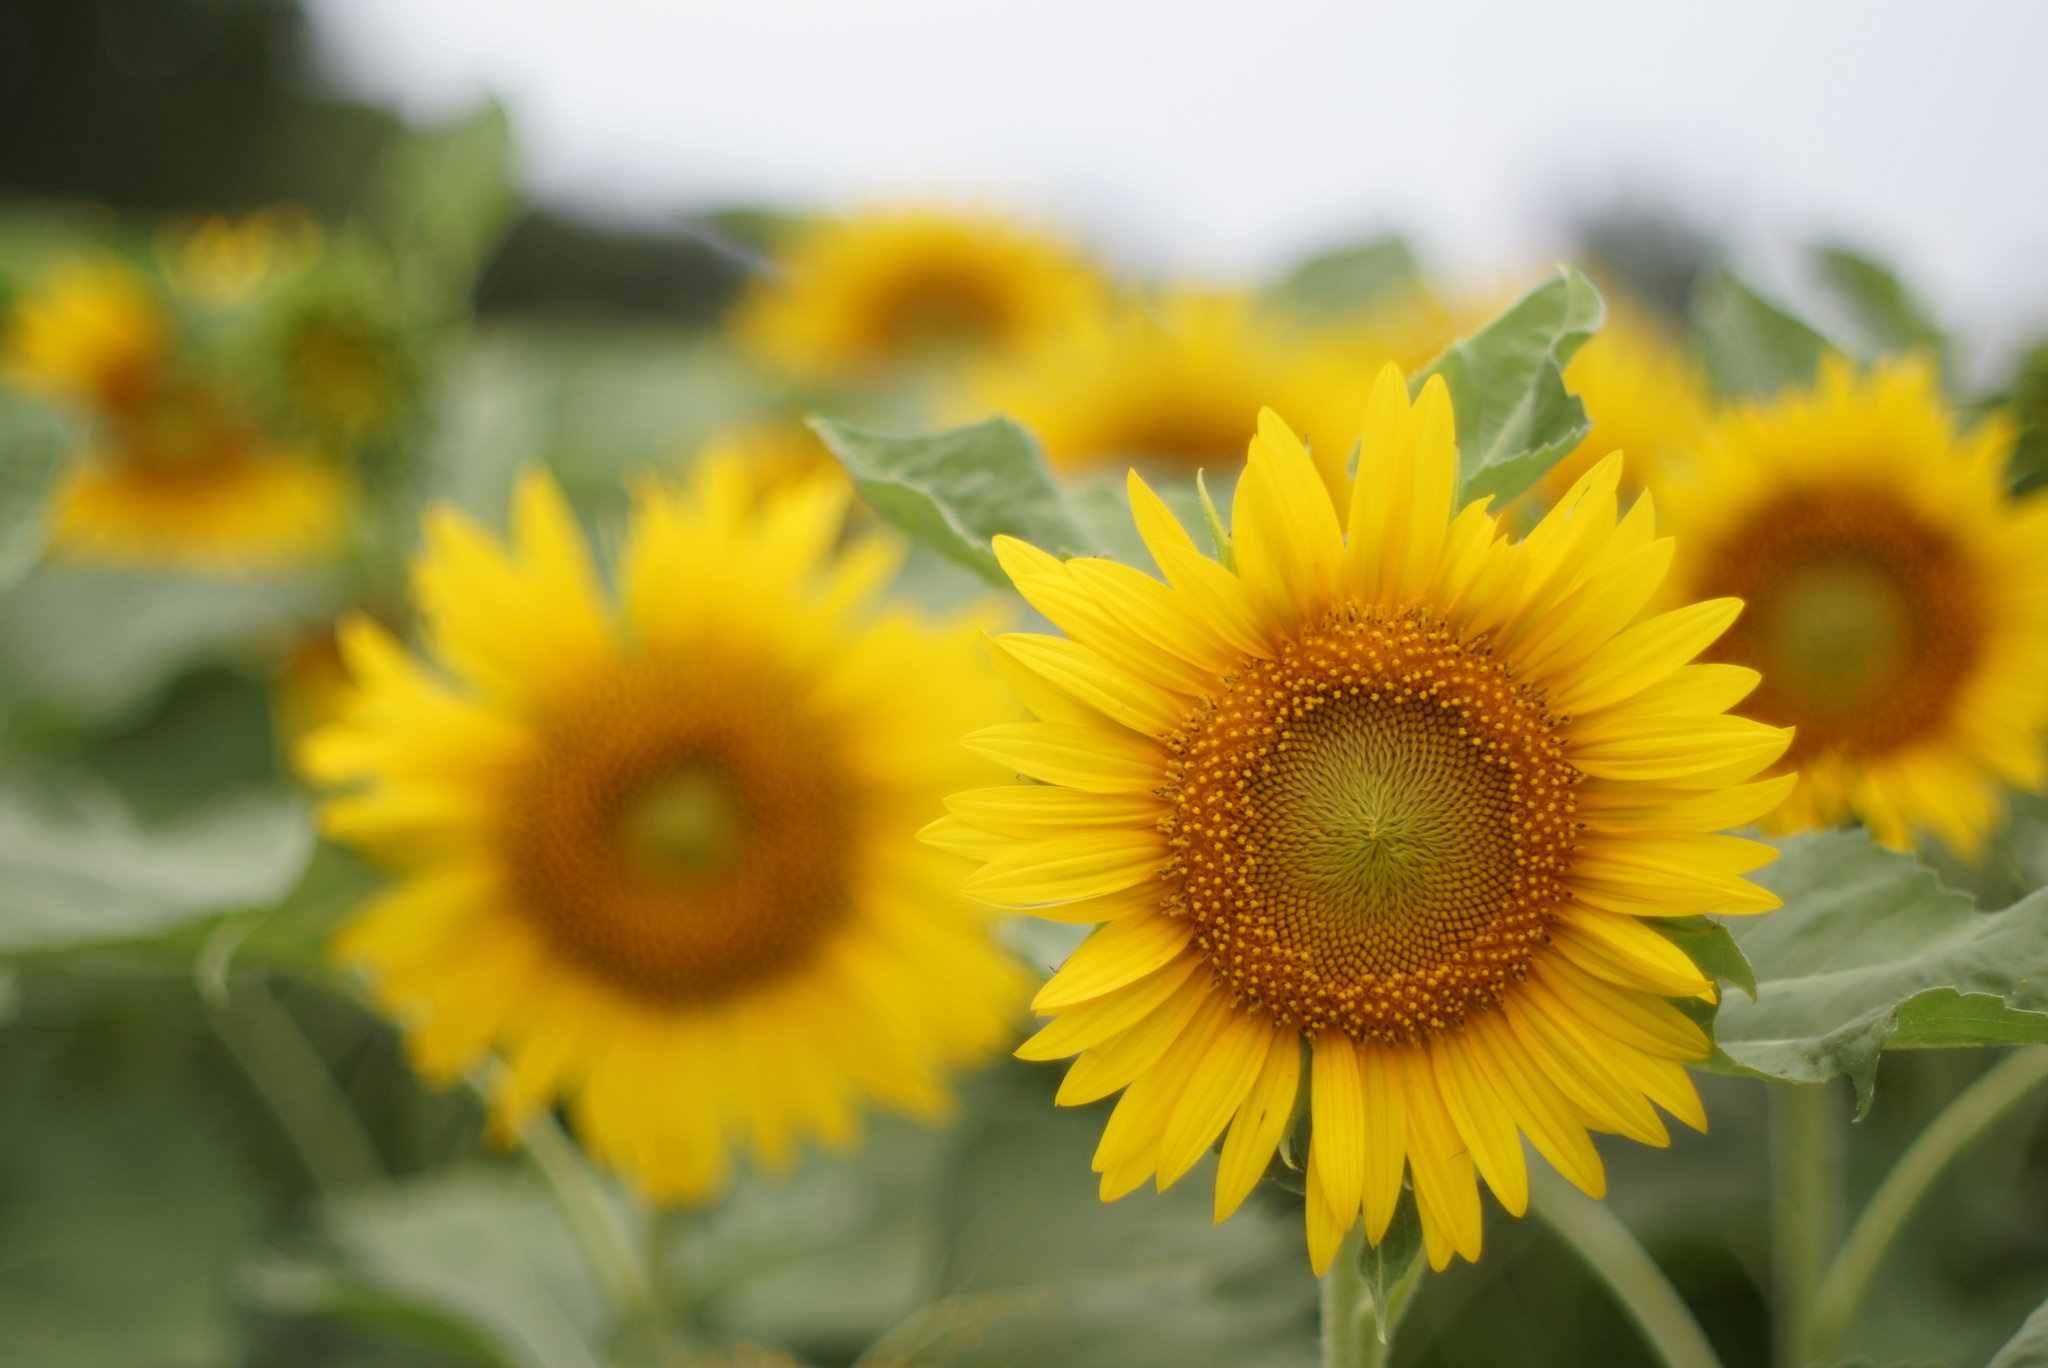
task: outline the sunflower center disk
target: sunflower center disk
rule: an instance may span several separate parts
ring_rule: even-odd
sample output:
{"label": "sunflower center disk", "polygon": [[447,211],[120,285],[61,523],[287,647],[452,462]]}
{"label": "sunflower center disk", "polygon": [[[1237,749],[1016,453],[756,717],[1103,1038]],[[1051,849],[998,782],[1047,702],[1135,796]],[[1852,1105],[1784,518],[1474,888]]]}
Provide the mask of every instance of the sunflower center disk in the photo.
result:
{"label": "sunflower center disk", "polygon": [[1168,834],[1174,846],[1172,910],[1201,922],[1196,942],[1242,1000],[1306,1030],[1334,1026],[1358,1038],[1397,1043],[1455,1028],[1470,1011],[1498,1002],[1507,984],[1521,977],[1569,894],[1561,882],[1573,847],[1576,771],[1564,761],[1555,722],[1534,692],[1515,683],[1481,645],[1464,643],[1418,614],[1337,620],[1291,644],[1279,659],[1247,665],[1182,733]]}
{"label": "sunflower center disk", "polygon": [[855,814],[833,735],[766,672],[730,668],[637,666],[554,711],[507,814],[503,848],[516,902],[563,951],[611,982],[658,1004],[707,1003],[800,964],[848,911],[854,874]]}
{"label": "sunflower center disk", "polygon": [[1955,691],[1973,666],[1981,644],[1982,624],[1978,595],[1957,546],[1881,490],[1798,490],[1761,509],[1726,540],[1704,586],[1708,593],[1742,596],[1749,609],[1715,648],[1715,657],[1758,667],[1765,679],[1745,709],[1763,721],[1797,727],[1793,758],[1824,752],[1881,753],[1916,738],[1948,716]]}

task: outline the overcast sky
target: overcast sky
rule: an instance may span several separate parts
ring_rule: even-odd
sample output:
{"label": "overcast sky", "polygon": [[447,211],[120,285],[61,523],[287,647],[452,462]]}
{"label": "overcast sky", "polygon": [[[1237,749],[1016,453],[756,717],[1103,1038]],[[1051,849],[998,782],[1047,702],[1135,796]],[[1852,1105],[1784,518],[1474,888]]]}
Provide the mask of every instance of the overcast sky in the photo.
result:
{"label": "overcast sky", "polygon": [[1003,5],[971,0],[312,0],[333,71],[346,88],[431,116],[493,91],[512,107],[533,192],[597,215],[646,218],[742,202],[839,206],[909,193],[973,199],[1062,219],[1134,264],[1221,275],[1271,270],[1299,251],[1387,226],[1405,229],[1441,269],[1493,278],[1552,256],[1572,212],[1625,198],[1674,204],[1739,241],[1765,277],[1785,270],[1788,243],[1845,234],[1899,261],[1959,321],[1999,334],[2048,316],[2048,6],[2033,3],[1756,0],[1578,0],[1370,3],[1043,0]]}

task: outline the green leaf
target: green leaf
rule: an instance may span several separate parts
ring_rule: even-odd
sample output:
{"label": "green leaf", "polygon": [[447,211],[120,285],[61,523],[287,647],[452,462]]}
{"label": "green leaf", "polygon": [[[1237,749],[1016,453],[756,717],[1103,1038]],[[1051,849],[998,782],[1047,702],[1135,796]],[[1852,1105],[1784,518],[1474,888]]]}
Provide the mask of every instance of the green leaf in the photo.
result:
{"label": "green leaf", "polygon": [[281,641],[331,621],[338,599],[335,587],[312,579],[225,579],[105,572],[46,565],[0,598],[0,697],[41,721],[61,726],[102,727],[134,717],[182,675],[197,665],[266,657]]}
{"label": "green leaf", "polygon": [[239,1165],[235,1145],[224,1144],[217,1118],[199,1109],[189,1051],[121,1065],[108,1059],[108,1034],[94,1035],[92,1022],[43,1020],[7,1033],[0,1064],[0,1209],[0,1363],[51,1368],[224,1368],[244,1363],[238,1313],[230,1294],[234,1270],[265,1219],[261,1189]]}
{"label": "green leaf", "polygon": [[1715,387],[1724,398],[1768,398],[1786,386],[1811,384],[1817,372],[1819,360],[1830,344],[1810,326],[1768,302],[1733,277],[1723,274],[1701,283],[1692,300],[1692,314],[1704,360]]}
{"label": "green leaf", "polygon": [[1986,1368],[2048,1368],[2048,1303],[2044,1303],[2029,1316],[2012,1339],[2005,1344],[1990,1361]]}
{"label": "green leaf", "polygon": [[1057,555],[1094,554],[1098,548],[1066,504],[1033,437],[1014,421],[998,417],[952,431],[920,436],[895,436],[842,420],[812,418],[811,425],[844,466],[868,504],[918,542],[997,585],[1008,586],[989,544],[995,535],[1013,535]]}
{"label": "green leaf", "polygon": [[441,127],[401,136],[385,155],[372,199],[372,218],[399,263],[409,301],[442,309],[465,301],[474,278],[510,222],[519,199],[513,184],[512,139],[505,110],[493,101],[467,117]]}
{"label": "green leaf", "polygon": [[1505,503],[1528,488],[1583,439],[1590,426],[1582,402],[1564,388],[1563,369],[1605,320],[1605,304],[1595,286],[1577,269],[1566,264],[1553,279],[1534,289],[1475,334],[1455,343],[1411,379],[1411,390],[1418,393],[1430,376],[1442,374],[1448,384],[1455,413],[1460,456],[1461,504],[1490,495]]}
{"label": "green leaf", "polygon": [[1731,919],[1731,931],[1756,972],[1757,999],[1724,1002],[1715,1021],[1715,1038],[1730,1060],[1748,1072],[1794,1082],[1815,1083],[1846,1073],[1855,1084],[1861,1108],[1869,1105],[1879,1054],[1884,1048],[2006,1044],[2048,1040],[2048,889],[1999,913],[1984,913],[1909,856],[1881,849],[1858,831],[1797,837],[1781,844],[1782,856],[1753,877],[1782,897],[1786,906],[1769,914]]}
{"label": "green leaf", "polygon": [[55,413],[0,388],[0,591],[23,580],[41,557],[48,536],[47,500],[66,456],[76,446],[76,432]]}
{"label": "green leaf", "polygon": [[1725,924],[1704,916],[1654,919],[1650,925],[1680,947],[1705,976],[1738,986],[1753,1002],[1758,994],[1753,968]]}
{"label": "green leaf", "polygon": [[172,824],[147,829],[105,792],[92,790],[65,795],[15,785],[0,788],[0,954],[47,952],[152,938],[216,913],[274,904],[293,888],[309,860],[315,842],[308,812],[297,798],[273,793],[246,796],[186,814]]}
{"label": "green leaf", "polygon": [[1420,273],[1407,242],[1397,235],[1389,235],[1315,256],[1300,265],[1270,293],[1270,301],[1278,307],[1303,314],[1323,317],[1360,313],[1421,288]]}
{"label": "green leaf", "polygon": [[1357,1267],[1371,1297],[1379,1341],[1384,1345],[1391,1337],[1391,1328],[1387,1323],[1388,1309],[1401,1310],[1397,1289],[1419,1271],[1425,1248],[1416,1200],[1412,1188],[1404,1187],[1386,1232],[1378,1245],[1360,1242]]}
{"label": "green leaf", "polygon": [[370,1327],[407,1328],[482,1345],[506,1368],[605,1368],[610,1317],[555,1200],[519,1167],[452,1165],[385,1189],[356,1192],[331,1205],[325,1226],[332,1252],[324,1257],[276,1258],[255,1268],[247,1281],[251,1297],[273,1314],[335,1317]]}
{"label": "green leaf", "polygon": [[1874,352],[1926,351],[1941,359],[1948,350],[1948,339],[1927,308],[1887,267],[1842,245],[1817,246],[1811,253],[1820,279]]}

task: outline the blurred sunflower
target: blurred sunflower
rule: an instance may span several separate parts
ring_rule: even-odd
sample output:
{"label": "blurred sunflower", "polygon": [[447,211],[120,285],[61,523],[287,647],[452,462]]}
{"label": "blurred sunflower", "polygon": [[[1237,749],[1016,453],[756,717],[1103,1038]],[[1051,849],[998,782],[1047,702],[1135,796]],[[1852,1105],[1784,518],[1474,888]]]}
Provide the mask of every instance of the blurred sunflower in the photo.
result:
{"label": "blurred sunflower", "polygon": [[1539,481],[1535,494],[1545,506],[1558,500],[1605,454],[1619,450],[1625,455],[1624,496],[1632,496],[1639,488],[1682,477],[1702,445],[1711,410],[1704,375],[1675,339],[1639,311],[1611,301],[1608,320],[1571,361],[1564,374],[1567,388],[1580,396],[1593,423],[1586,437]]}
{"label": "blurred sunflower", "polygon": [[316,220],[296,206],[276,206],[233,218],[214,214],[195,224],[167,231],[158,241],[157,256],[166,278],[181,295],[213,308],[243,304],[312,263],[321,250],[322,232]]}
{"label": "blurred sunflower", "polygon": [[1002,1043],[1022,997],[1019,971],[988,938],[987,914],[959,896],[953,863],[910,836],[974,762],[958,749],[955,730],[1005,711],[973,625],[869,610],[898,553],[878,539],[833,554],[847,491],[840,481],[812,479],[762,498],[732,463],[703,465],[686,490],[640,489],[610,600],[558,489],[541,475],[519,485],[509,547],[449,510],[431,514],[415,579],[431,660],[416,660],[367,620],[346,626],[341,644],[358,688],[346,720],[308,739],[300,755],[310,777],[355,789],[327,803],[327,830],[409,871],[338,940],[337,953],[367,969],[429,1077],[452,1079],[494,1050],[507,1064],[493,1104],[506,1124],[564,1098],[585,1147],[659,1199],[701,1200],[722,1186],[738,1146],[770,1169],[788,1163],[800,1139],[849,1142],[869,1101],[928,1117],[947,1105],[947,1074]]}
{"label": "blurred sunflower", "polygon": [[1751,705],[1757,716],[1798,731],[1785,763],[1801,780],[1785,804],[1765,820],[1772,831],[1795,831],[1860,819],[1880,842],[1902,849],[1929,833],[1970,859],[2003,819],[2006,787],[2039,788],[2045,776],[2041,731],[2048,722],[2048,499],[2010,500],[2004,488],[2011,431],[1996,419],[1963,434],[1928,365],[1911,361],[1889,362],[1860,375],[1847,361],[1830,358],[1813,388],[1728,413],[1708,435],[1697,486],[1674,501],[1683,552],[1675,578],[1689,594],[1738,594],[1751,606],[1714,649],[1715,658],[1758,668],[1764,680]]}
{"label": "blurred sunflower", "polygon": [[1724,712],[1757,683],[1751,669],[1687,663],[1730,624],[1741,605],[1725,599],[1643,617],[1672,554],[1644,497],[1617,523],[1618,455],[1589,471],[1525,541],[1509,542],[1482,503],[1454,510],[1457,458],[1447,389],[1432,379],[1414,406],[1392,365],[1372,387],[1354,496],[1339,511],[1292,431],[1265,412],[1235,494],[1231,565],[1209,559],[1140,478],[1129,480],[1135,519],[1167,583],[1107,560],[1061,560],[1011,539],[998,552],[1021,593],[1069,636],[1005,635],[998,643],[1039,721],[982,730],[969,747],[1039,782],[959,793],[926,839],[987,860],[966,886],[978,898],[1056,920],[1103,924],[1044,987],[1033,1005],[1055,1019],[1018,1052],[1031,1060],[1076,1055],[1058,1100],[1080,1104],[1123,1090],[1094,1157],[1105,1199],[1180,1179],[1222,1135],[1215,1215],[1235,1210],[1268,1167],[1306,1084],[1312,1128],[1306,1168],[1307,1244],[1319,1272],[1361,1215],[1368,1240],[1382,1239],[1409,1174],[1432,1265],[1480,1254],[1481,1214],[1474,1170],[1516,1215],[1528,1200],[1522,1136],[1574,1183],[1598,1196],[1605,1180],[1589,1129],[1667,1143],[1652,1101],[1695,1128],[1705,1117],[1681,1061],[1707,1055],[1708,1039],[1667,997],[1712,998],[1710,981],[1644,918],[1768,910],[1777,900],[1740,877],[1773,857],[1771,847],[1714,833],[1776,806],[1792,781],[1745,782],[1784,752],[1787,733]]}
{"label": "blurred sunflower", "polygon": [[698,463],[728,463],[745,472],[758,488],[768,490],[794,486],[815,478],[845,481],[843,470],[815,432],[795,418],[760,418],[727,426],[712,433],[699,446],[693,458]]}
{"label": "blurred sunflower", "polygon": [[285,425],[343,448],[390,435],[413,409],[417,397],[419,361],[404,327],[359,292],[314,292],[283,302],[266,339],[271,361],[271,395]]}
{"label": "blurred sunflower", "polygon": [[800,374],[859,376],[913,361],[1005,351],[1018,346],[1086,303],[1104,288],[1094,269],[1070,245],[994,216],[906,208],[820,221],[799,230],[776,259],[774,274],[758,280],[738,308],[733,325],[738,337],[769,363]]}
{"label": "blurred sunflower", "polygon": [[331,550],[344,530],[352,496],[348,479],[322,459],[264,441],[226,395],[183,374],[177,325],[149,280],[117,262],[81,262],[58,267],[40,287],[16,302],[8,330],[8,372],[17,383],[78,409],[90,420],[92,436],[56,492],[52,545],[57,552],[106,563],[179,565],[203,569],[225,569],[305,560]]}
{"label": "blurred sunflower", "polygon": [[1069,469],[1143,467],[1191,474],[1201,467],[1235,466],[1261,406],[1283,406],[1301,421],[1318,467],[1335,488],[1342,481],[1363,410],[1369,361],[1388,359],[1368,334],[1354,331],[1342,338],[1263,313],[1250,295],[1183,288],[1152,299],[1113,302],[1074,315],[1018,358],[991,362],[969,379],[958,411],[961,418],[998,412],[1016,419],[1037,434],[1053,464]]}

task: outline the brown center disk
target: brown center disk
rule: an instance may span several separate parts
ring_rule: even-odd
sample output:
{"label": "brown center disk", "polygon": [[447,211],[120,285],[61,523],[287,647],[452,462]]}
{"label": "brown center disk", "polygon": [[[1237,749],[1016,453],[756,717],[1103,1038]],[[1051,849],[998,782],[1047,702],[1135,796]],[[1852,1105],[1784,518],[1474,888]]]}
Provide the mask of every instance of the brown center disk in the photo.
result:
{"label": "brown center disk", "polygon": [[874,350],[884,357],[977,346],[998,346],[1010,341],[1018,322],[1015,302],[1001,284],[966,263],[934,262],[892,281],[874,313]]}
{"label": "brown center disk", "polygon": [[1499,1002],[1507,984],[1521,978],[1569,894],[1562,881],[1573,848],[1576,770],[1564,761],[1556,723],[1534,691],[1513,681],[1482,643],[1465,643],[1417,613],[1393,617],[1339,618],[1290,645],[1278,659],[1247,664],[1177,737],[1178,768],[1165,827],[1176,853],[1167,873],[1179,886],[1168,907],[1201,923],[1195,942],[1242,1001],[1307,1030],[1336,1026],[1358,1039],[1399,1043],[1457,1027],[1469,1012]]}
{"label": "brown center disk", "polygon": [[1706,596],[1734,595],[1746,601],[1745,613],[1710,651],[1710,658],[1752,666],[1763,673],[1763,682],[1743,711],[1771,724],[1798,728],[1789,757],[1794,763],[1820,753],[1880,755],[1939,727],[1950,714],[1956,693],[1978,660],[1983,634],[1980,593],[1965,557],[1951,539],[1880,489],[1847,487],[1794,490],[1755,512],[1716,549],[1700,587]]}
{"label": "brown center disk", "polygon": [[740,669],[728,661],[629,665],[603,686],[555,710],[540,726],[541,743],[514,792],[503,831],[514,896],[564,953],[626,991],[667,1006],[716,1000],[799,964],[847,914],[854,873],[856,799],[832,737],[771,671]]}

